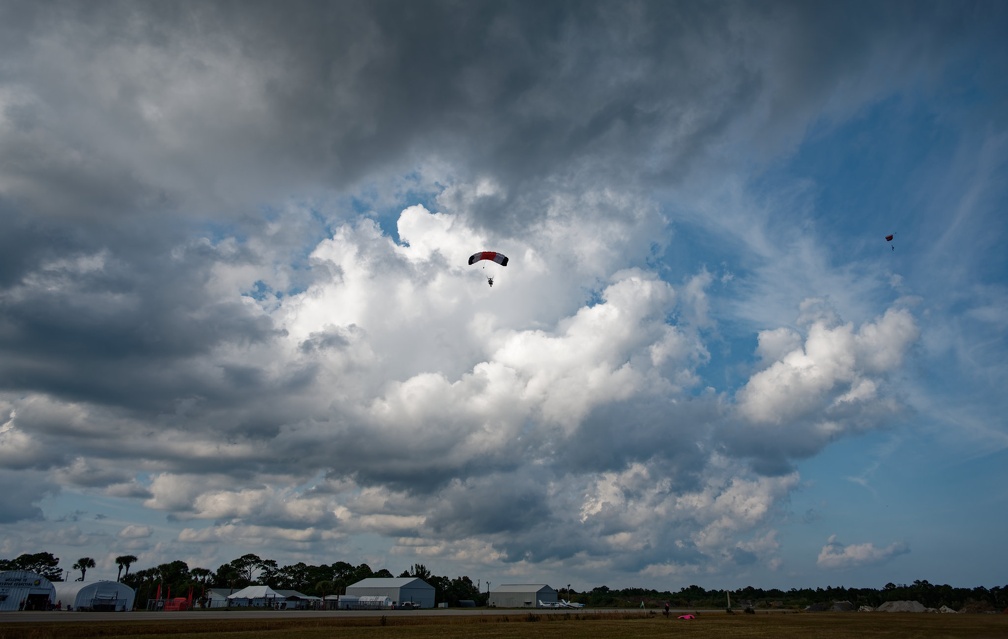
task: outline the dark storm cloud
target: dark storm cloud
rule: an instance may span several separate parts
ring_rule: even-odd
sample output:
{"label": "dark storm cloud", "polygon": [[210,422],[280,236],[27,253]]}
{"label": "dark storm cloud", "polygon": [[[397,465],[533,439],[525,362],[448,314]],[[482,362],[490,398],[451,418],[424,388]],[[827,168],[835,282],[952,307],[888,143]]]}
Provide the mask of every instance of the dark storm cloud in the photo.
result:
{"label": "dark storm cloud", "polygon": [[393,430],[370,427],[365,420],[354,421],[337,431],[306,458],[332,469],[326,474],[332,478],[350,478],[364,486],[383,486],[420,495],[436,495],[455,479],[461,477],[480,478],[502,472],[514,471],[538,455],[530,442],[516,442],[506,450],[491,449],[482,454],[466,452],[464,431],[475,428],[475,424],[464,422],[452,423],[451,416],[446,416],[438,425],[416,424],[416,436],[399,428]]}
{"label": "dark storm cloud", "polygon": [[[574,435],[557,446],[556,463],[575,473],[587,471],[595,472],[616,471],[626,468],[630,463],[651,461],[660,463],[664,471],[678,488],[685,490],[694,488],[707,459],[703,449],[711,449],[712,426],[719,420],[717,403],[709,399],[689,398],[682,402],[660,397],[635,397],[632,401],[607,404],[596,409],[587,417]],[[599,446],[599,442],[606,442],[606,446]]]}
{"label": "dark storm cloud", "polygon": [[[16,265],[21,277],[0,289],[0,346],[6,355],[0,363],[0,375],[9,389],[49,391],[55,395],[131,407],[163,408],[176,397],[196,393],[195,380],[187,381],[172,367],[185,365],[189,358],[229,343],[243,344],[267,341],[276,333],[268,319],[252,314],[236,300],[215,300],[206,289],[208,274],[221,257],[192,250],[173,257],[164,246],[160,254],[136,255],[130,250],[106,250],[98,244],[63,239],[57,251],[47,247],[28,252]],[[241,387],[254,395],[262,380],[233,366],[226,370],[218,393]],[[29,230],[22,225],[18,236],[25,246],[44,247],[49,237],[62,234],[52,225],[44,222]],[[199,381],[199,394],[212,397],[217,393]]]}
{"label": "dark storm cloud", "polygon": [[[876,36],[893,23],[913,22],[916,4],[839,10],[828,3],[749,5],[686,3],[377,2],[61,3],[7,3],[3,20],[11,34],[5,77],[13,84],[31,78],[32,93],[10,101],[14,133],[0,139],[21,204],[67,217],[75,211],[93,218],[171,210],[191,216],[193,205],[227,209],[240,202],[253,205],[297,192],[318,192],[320,183],[338,188],[390,172],[407,173],[428,158],[439,158],[475,176],[489,173],[506,186],[499,198],[484,200],[472,214],[489,227],[521,229],[521,217],[541,217],[545,189],[596,182],[626,185],[642,181],[681,182],[730,129],[756,125],[741,138],[758,139],[830,98],[838,76],[856,78],[871,61]],[[926,39],[934,24],[925,21],[903,57],[956,34],[954,28]],[[107,72],[66,64],[89,59],[112,66]],[[24,31],[47,35],[41,42],[21,36]]]}
{"label": "dark storm cloud", "polygon": [[428,516],[426,522],[436,533],[458,538],[470,535],[480,535],[492,533],[522,533],[546,520],[551,518],[545,492],[542,487],[534,482],[511,479],[506,480],[515,484],[505,493],[500,493],[498,483],[504,478],[498,474],[495,480],[484,478],[472,482],[462,490],[450,490],[452,499],[440,501]]}
{"label": "dark storm cloud", "polygon": [[14,523],[29,520],[42,520],[44,516],[42,511],[37,504],[46,495],[56,492],[57,488],[41,475],[36,473],[22,470],[8,470],[12,467],[4,462],[4,468],[0,468],[0,480],[8,486],[17,486],[18,490],[6,490],[0,491],[0,524]]}
{"label": "dark storm cloud", "polygon": [[[547,560],[568,558],[594,547],[591,537],[567,521],[568,513],[558,510],[543,480],[549,478],[545,475],[526,468],[523,474],[493,474],[482,477],[473,477],[449,486],[429,505],[424,527],[436,537],[457,540],[476,538],[490,538],[495,549],[503,554],[508,562],[528,561],[537,562]],[[555,534],[561,529],[566,531],[564,535]],[[501,489],[506,482],[508,489]]]}

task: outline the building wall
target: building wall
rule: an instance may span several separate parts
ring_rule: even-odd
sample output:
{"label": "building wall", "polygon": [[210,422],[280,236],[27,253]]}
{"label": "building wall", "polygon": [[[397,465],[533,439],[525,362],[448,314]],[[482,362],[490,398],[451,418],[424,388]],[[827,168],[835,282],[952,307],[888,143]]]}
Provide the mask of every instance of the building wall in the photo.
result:
{"label": "building wall", "polygon": [[429,586],[425,587],[421,584],[402,588],[399,589],[399,598],[395,600],[400,604],[407,602],[411,602],[418,605],[423,608],[433,608],[435,605],[435,592],[434,588]]}
{"label": "building wall", "polygon": [[398,605],[407,602],[412,602],[423,608],[433,608],[435,604],[435,589],[422,580],[418,579],[401,586],[395,583],[401,583],[401,579],[392,579],[388,585],[382,585],[379,580],[373,578],[366,580],[367,584],[363,586],[355,584],[347,587],[345,594],[355,596],[387,596]]}
{"label": "building wall", "polygon": [[127,611],[132,610],[136,591],[122,583],[107,580],[87,583],[77,582],[59,582],[55,588],[55,594],[57,601],[65,608],[70,605],[76,610],[105,609],[117,611]]}
{"label": "building wall", "polygon": [[536,584],[531,584],[524,588],[513,587],[491,591],[488,603],[492,606],[507,608],[537,607],[540,600],[546,603],[554,603],[558,600],[556,591],[548,586]]}
{"label": "building wall", "polygon": [[19,570],[0,572],[0,611],[17,611],[25,608],[37,610],[45,610],[49,604],[55,604],[55,588],[51,582],[38,574],[28,571]]}
{"label": "building wall", "polygon": [[208,608],[223,608],[228,607],[229,603],[226,597],[232,592],[227,589],[207,589],[205,594],[208,600],[206,606]]}

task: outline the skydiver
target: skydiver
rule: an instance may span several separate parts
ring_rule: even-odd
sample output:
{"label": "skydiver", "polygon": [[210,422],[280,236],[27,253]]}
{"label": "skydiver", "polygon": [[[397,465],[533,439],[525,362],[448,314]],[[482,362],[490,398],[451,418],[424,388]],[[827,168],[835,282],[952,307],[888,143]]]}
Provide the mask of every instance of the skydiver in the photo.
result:
{"label": "skydiver", "polygon": [[493,285],[493,277],[488,277],[488,283],[491,288]]}

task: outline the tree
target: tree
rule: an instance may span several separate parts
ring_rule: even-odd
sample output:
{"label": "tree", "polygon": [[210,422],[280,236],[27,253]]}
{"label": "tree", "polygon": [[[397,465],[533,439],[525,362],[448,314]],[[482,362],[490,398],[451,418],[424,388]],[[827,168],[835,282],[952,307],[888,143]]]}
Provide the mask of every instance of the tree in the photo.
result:
{"label": "tree", "polygon": [[450,606],[457,606],[461,600],[470,600],[477,601],[481,600],[482,596],[477,587],[468,576],[461,576],[449,581],[446,577],[431,577],[431,581],[437,583],[436,587],[439,592],[443,592],[443,601],[447,601]]}
{"label": "tree", "polygon": [[429,582],[432,575],[431,571],[429,571],[425,565],[421,564],[414,564],[412,569],[411,574],[407,575],[412,577],[421,579],[425,581],[425,582]]}
{"label": "tree", "polygon": [[238,572],[243,583],[242,587],[253,584],[253,577],[256,570],[261,570],[264,564],[263,560],[255,554],[250,553],[229,562]]}
{"label": "tree", "polygon": [[63,581],[63,571],[58,567],[59,559],[47,552],[30,554],[25,553],[12,560],[0,560],[0,570],[23,570],[36,573],[50,581]]}
{"label": "tree", "polygon": [[376,575],[368,564],[363,563],[354,568],[354,569],[348,577],[346,585],[350,585],[367,578],[376,577]]}
{"label": "tree", "polygon": [[314,587],[314,595],[320,597],[324,597],[331,594],[336,594],[337,586],[335,582],[327,580],[323,580],[316,583]]}
{"label": "tree", "polygon": [[273,585],[276,581],[280,569],[277,562],[271,559],[261,560],[258,567],[261,570],[258,581],[262,584],[269,585],[274,588],[278,586]]}
{"label": "tree", "polygon": [[309,566],[303,562],[298,563],[273,570],[269,579],[266,579],[268,585],[274,588],[306,591],[309,583]]}
{"label": "tree", "polygon": [[156,593],[156,584],[159,583],[160,576],[157,570],[153,568],[139,570],[124,576],[123,583],[134,589],[136,593],[135,600],[135,608],[140,609],[145,608],[149,599],[154,597]]}
{"label": "tree", "polygon": [[115,562],[119,569],[117,577],[117,582],[121,580],[123,569],[125,567],[127,577],[129,573],[129,567],[139,559],[135,556],[131,555],[124,555],[122,556],[116,557]]}
{"label": "tree", "polygon": [[87,569],[96,567],[96,563],[94,559],[89,557],[82,557],[72,566],[73,570],[81,570],[81,577],[76,581],[84,581]]}
{"label": "tree", "polygon": [[162,564],[155,568],[162,582],[167,586],[171,585],[177,594],[184,587],[188,586],[190,582],[190,572],[187,563],[181,560],[174,560],[174,561]]}
{"label": "tree", "polygon": [[336,590],[334,594],[345,594],[345,588],[349,585],[353,583],[356,569],[353,565],[343,561],[333,563],[330,567],[333,581]]}
{"label": "tree", "polygon": [[226,587],[233,593],[238,583],[242,578],[241,573],[230,563],[219,566],[213,578],[213,584],[218,587],[222,588]]}

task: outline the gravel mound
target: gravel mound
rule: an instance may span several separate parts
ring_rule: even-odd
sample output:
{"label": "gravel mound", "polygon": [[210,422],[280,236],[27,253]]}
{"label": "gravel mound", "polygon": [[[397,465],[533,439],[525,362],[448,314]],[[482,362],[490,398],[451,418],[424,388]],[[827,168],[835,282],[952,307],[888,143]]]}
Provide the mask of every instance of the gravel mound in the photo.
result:
{"label": "gravel mound", "polygon": [[916,612],[921,613],[927,611],[927,608],[919,602],[915,601],[890,601],[884,603],[877,608],[877,611],[884,612]]}

